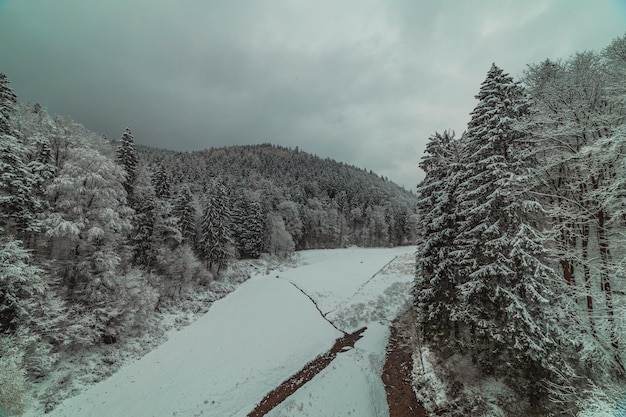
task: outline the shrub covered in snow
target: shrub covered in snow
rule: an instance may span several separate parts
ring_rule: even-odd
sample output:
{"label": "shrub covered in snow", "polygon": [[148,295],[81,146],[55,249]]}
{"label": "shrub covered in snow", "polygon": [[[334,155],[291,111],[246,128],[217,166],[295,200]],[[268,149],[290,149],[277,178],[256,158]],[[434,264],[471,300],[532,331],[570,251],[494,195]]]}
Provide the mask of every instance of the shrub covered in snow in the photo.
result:
{"label": "shrub covered in snow", "polygon": [[12,351],[6,352],[0,352],[0,416],[4,417],[8,417],[21,415],[26,406],[26,395],[27,385],[26,372],[22,364],[24,354],[20,354],[17,350],[13,349]]}

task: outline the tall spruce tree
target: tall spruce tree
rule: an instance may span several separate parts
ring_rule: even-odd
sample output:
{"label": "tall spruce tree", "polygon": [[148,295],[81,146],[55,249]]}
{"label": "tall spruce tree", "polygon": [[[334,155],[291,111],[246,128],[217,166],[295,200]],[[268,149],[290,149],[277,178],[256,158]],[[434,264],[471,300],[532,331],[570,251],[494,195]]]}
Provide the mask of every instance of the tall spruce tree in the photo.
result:
{"label": "tall spruce tree", "polygon": [[458,306],[457,285],[459,278],[459,272],[454,254],[456,247],[454,241],[458,233],[459,212],[457,199],[458,177],[462,161],[462,155],[458,140],[454,138],[454,134],[447,131],[442,134],[435,133],[430,139],[420,166],[426,174],[425,178],[418,186],[418,203],[417,207],[420,224],[417,241],[416,260],[416,275],[414,289],[414,301],[419,313],[419,321],[420,327],[427,341],[438,348],[444,348],[453,344],[455,339],[450,336],[458,337],[458,327],[456,313]]}
{"label": "tall spruce tree", "polygon": [[137,173],[137,166],[139,162],[134,142],[134,138],[129,128],[126,128],[121,137],[117,150],[117,160],[126,172],[124,186],[129,196],[132,195],[133,188]]}
{"label": "tall spruce tree", "polygon": [[9,123],[11,116],[15,111],[17,103],[17,97],[14,91],[9,86],[9,81],[6,75],[0,72],[0,135],[4,134],[7,135],[15,136],[14,132]]}
{"label": "tall spruce tree", "polygon": [[170,184],[165,168],[161,164],[152,177],[152,183],[154,187],[156,197],[160,199],[168,199],[171,197]]}
{"label": "tall spruce tree", "polygon": [[208,192],[203,205],[203,214],[201,220],[201,235],[199,241],[200,251],[205,258],[209,268],[215,267],[218,274],[221,268],[226,266],[228,260],[234,257],[234,253],[233,242],[231,234],[231,213],[227,191],[224,185],[218,182],[214,182]]}
{"label": "tall spruce tree", "polygon": [[194,203],[193,196],[188,185],[184,184],[181,188],[178,195],[173,205],[173,209],[172,214],[177,218],[178,226],[183,238],[183,243],[187,243],[193,247],[196,242],[196,209]]}
{"label": "tall spruce tree", "polygon": [[155,191],[153,177],[152,180],[144,166],[139,166],[133,192],[135,202],[133,222],[133,232],[131,240],[134,247],[134,260],[135,264],[144,266],[148,269],[160,269],[163,262],[163,253],[177,246],[182,238],[175,221],[171,213],[172,209],[169,201],[158,198]]}
{"label": "tall spruce tree", "polygon": [[463,342],[485,371],[521,378],[527,385],[517,384],[534,400],[540,400],[543,385],[535,383],[537,378],[550,378],[559,359],[555,353],[557,344],[547,330],[552,319],[549,312],[549,304],[553,296],[549,285],[555,272],[547,266],[544,238],[540,231],[540,206],[528,193],[526,181],[530,162],[524,158],[528,154],[523,136],[515,127],[515,122],[528,113],[528,101],[521,86],[494,64],[489,71],[476,97],[479,102],[473,111],[463,143],[467,162],[460,176],[461,232],[454,243],[459,246],[460,264],[465,277],[457,286],[460,303],[459,318],[468,331]]}
{"label": "tall spruce tree", "polygon": [[37,173],[30,170],[28,164],[28,150],[24,143],[18,138],[18,133],[10,126],[10,119],[14,116],[17,102],[16,95],[9,86],[7,77],[0,73],[0,227],[4,228],[5,232],[14,234],[21,238],[40,231],[41,223],[37,216],[42,210],[44,206],[41,193],[37,193],[39,184],[44,181],[38,181]]}
{"label": "tall spruce tree", "polygon": [[241,195],[233,204],[232,217],[232,233],[239,256],[243,258],[258,258],[265,245],[267,227],[265,223],[265,219],[260,204],[249,199],[245,195]]}

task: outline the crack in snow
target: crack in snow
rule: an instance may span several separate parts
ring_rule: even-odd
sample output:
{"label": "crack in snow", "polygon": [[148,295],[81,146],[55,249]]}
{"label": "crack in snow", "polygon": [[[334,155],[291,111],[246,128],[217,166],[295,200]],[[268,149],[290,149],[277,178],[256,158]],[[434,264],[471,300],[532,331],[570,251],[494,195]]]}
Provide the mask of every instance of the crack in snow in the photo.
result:
{"label": "crack in snow", "polygon": [[276,278],[284,280],[290,283],[303,294],[312,302],[323,319],[333,326],[337,330],[341,332],[345,336],[349,334],[343,330],[339,328],[329,319],[325,316],[330,313],[323,313],[316,301],[305,291],[295,283],[292,281],[276,276]]}

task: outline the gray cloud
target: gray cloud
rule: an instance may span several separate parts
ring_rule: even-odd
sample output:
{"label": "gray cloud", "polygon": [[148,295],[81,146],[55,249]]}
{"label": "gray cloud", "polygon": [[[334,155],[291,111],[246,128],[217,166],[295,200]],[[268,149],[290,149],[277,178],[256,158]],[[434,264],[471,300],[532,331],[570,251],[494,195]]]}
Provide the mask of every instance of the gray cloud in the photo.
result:
{"label": "gray cloud", "polygon": [[460,134],[474,104],[473,97],[493,61],[517,77],[527,64],[551,57],[566,57],[578,50],[603,48],[612,38],[623,35],[623,18],[611,2],[483,0],[468,2],[455,0],[423,1],[408,0],[312,1],[280,0],[267,1],[143,0],[110,0],[106,2],[67,0],[61,2],[8,0],[0,12],[0,71],[7,73],[21,100],[41,103],[54,113],[67,114],[92,129],[116,138],[129,125],[139,143],[182,151],[215,146],[269,142],[299,148],[373,170],[412,189],[422,176],[417,166],[429,134],[452,127]]}

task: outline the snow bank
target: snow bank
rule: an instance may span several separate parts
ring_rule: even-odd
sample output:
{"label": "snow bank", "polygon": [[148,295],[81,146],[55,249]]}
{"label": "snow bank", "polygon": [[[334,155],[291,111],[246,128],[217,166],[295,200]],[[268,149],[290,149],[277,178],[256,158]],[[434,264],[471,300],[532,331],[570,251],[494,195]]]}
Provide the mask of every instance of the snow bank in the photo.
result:
{"label": "snow bank", "polygon": [[108,379],[92,387],[79,396],[67,400],[50,413],[50,417],[98,417],[123,416],[127,417],[160,416],[245,416],[264,395],[320,353],[330,348],[340,333],[322,319],[310,301],[287,282],[266,277],[256,277],[243,284],[232,294],[214,304],[208,313],[191,325],[179,332],[172,333],[169,340],[140,360],[125,367]]}

